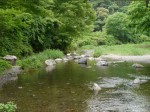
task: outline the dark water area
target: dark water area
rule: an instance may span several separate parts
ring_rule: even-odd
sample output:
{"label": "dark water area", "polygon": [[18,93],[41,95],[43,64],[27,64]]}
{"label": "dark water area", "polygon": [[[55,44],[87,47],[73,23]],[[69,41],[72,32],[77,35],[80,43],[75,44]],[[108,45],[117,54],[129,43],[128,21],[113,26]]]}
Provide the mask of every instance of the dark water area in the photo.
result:
{"label": "dark water area", "polygon": [[[146,67],[138,69],[131,68],[133,63],[126,63],[128,62],[113,64],[107,67],[97,66],[91,63],[88,66],[80,65],[70,60],[69,62],[57,64],[55,69],[50,72],[46,72],[45,69],[34,70],[30,70],[28,73],[20,74],[18,80],[7,84],[3,86],[2,90],[0,90],[0,102],[5,102],[12,101],[17,104],[17,112],[150,112],[150,64],[142,64]],[[90,90],[93,84],[93,83],[97,83],[103,89],[97,94],[96,94]],[[140,84],[130,85],[136,77],[146,81]]]}

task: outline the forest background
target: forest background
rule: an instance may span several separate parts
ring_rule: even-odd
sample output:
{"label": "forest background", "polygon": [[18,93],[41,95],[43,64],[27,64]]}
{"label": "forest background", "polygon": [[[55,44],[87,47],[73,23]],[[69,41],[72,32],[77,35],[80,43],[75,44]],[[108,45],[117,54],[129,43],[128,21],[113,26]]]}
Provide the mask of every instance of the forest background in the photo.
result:
{"label": "forest background", "polygon": [[139,43],[143,42],[150,41],[150,5],[146,4],[144,0],[139,1],[117,0],[90,0],[92,1],[84,0],[12,0],[0,0],[0,55],[1,57],[8,54],[15,55],[18,57],[25,57],[42,51],[46,49],[57,49],[61,50],[66,53],[66,52],[77,49],[84,46],[90,45],[94,46],[107,45],[111,45],[131,43]]}

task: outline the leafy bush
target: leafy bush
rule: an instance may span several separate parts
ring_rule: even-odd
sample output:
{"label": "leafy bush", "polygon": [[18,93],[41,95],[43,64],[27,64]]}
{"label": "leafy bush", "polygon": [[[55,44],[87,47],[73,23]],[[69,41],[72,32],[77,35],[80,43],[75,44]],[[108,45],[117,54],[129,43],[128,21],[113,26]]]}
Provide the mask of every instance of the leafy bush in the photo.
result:
{"label": "leafy bush", "polygon": [[100,50],[95,50],[94,53],[93,57],[94,55],[94,57],[98,57],[102,55],[102,51]]}
{"label": "leafy bush", "polygon": [[11,64],[8,62],[4,60],[0,59],[0,73],[1,73],[5,70],[11,67]]}
{"label": "leafy bush", "polygon": [[22,60],[19,60],[17,63],[24,68],[37,68],[42,67],[45,60],[48,59],[53,58],[51,59],[62,58],[64,56],[63,52],[59,50],[52,50],[48,49],[40,53],[36,54],[33,55],[26,58]]}
{"label": "leafy bush", "polygon": [[140,34],[135,34],[134,37],[131,38],[132,42],[136,43],[140,43],[148,41],[150,41],[150,37],[146,36],[148,35]]}
{"label": "leafy bush", "polygon": [[5,104],[1,103],[0,104],[0,112],[15,112],[15,111],[17,108],[16,104],[13,103],[13,102],[9,102]]}
{"label": "leafy bush", "polygon": [[109,45],[120,44],[121,42],[113,37],[112,35],[108,35],[105,31],[101,32],[100,31],[98,32],[91,32],[89,35],[89,33],[85,35],[84,36],[83,38],[78,40],[75,42],[74,41],[72,46],[77,47],[75,48],[80,47],[92,45],[93,46],[105,45]]}

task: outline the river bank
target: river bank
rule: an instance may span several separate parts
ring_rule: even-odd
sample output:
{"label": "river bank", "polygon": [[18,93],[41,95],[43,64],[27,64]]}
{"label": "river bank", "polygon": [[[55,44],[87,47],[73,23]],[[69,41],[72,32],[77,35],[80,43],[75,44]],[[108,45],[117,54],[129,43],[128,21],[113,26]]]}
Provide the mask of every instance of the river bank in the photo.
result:
{"label": "river bank", "polygon": [[99,56],[104,59],[108,59],[116,61],[122,61],[135,62],[148,63],[150,63],[150,55],[134,56],[126,56],[111,54],[107,54],[109,55],[105,55]]}

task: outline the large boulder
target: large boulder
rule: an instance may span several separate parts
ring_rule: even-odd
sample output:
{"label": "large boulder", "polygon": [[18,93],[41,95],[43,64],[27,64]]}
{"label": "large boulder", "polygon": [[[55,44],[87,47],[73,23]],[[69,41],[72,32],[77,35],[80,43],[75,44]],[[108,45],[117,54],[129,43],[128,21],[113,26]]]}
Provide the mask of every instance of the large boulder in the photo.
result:
{"label": "large boulder", "polygon": [[87,58],[82,58],[78,60],[78,64],[87,64]]}
{"label": "large boulder", "polygon": [[56,62],[54,60],[50,59],[49,59],[45,61],[46,66],[52,66],[56,64]]}
{"label": "large boulder", "polygon": [[16,63],[17,57],[12,55],[7,55],[3,57],[3,59],[8,61],[13,65],[17,64]]}

